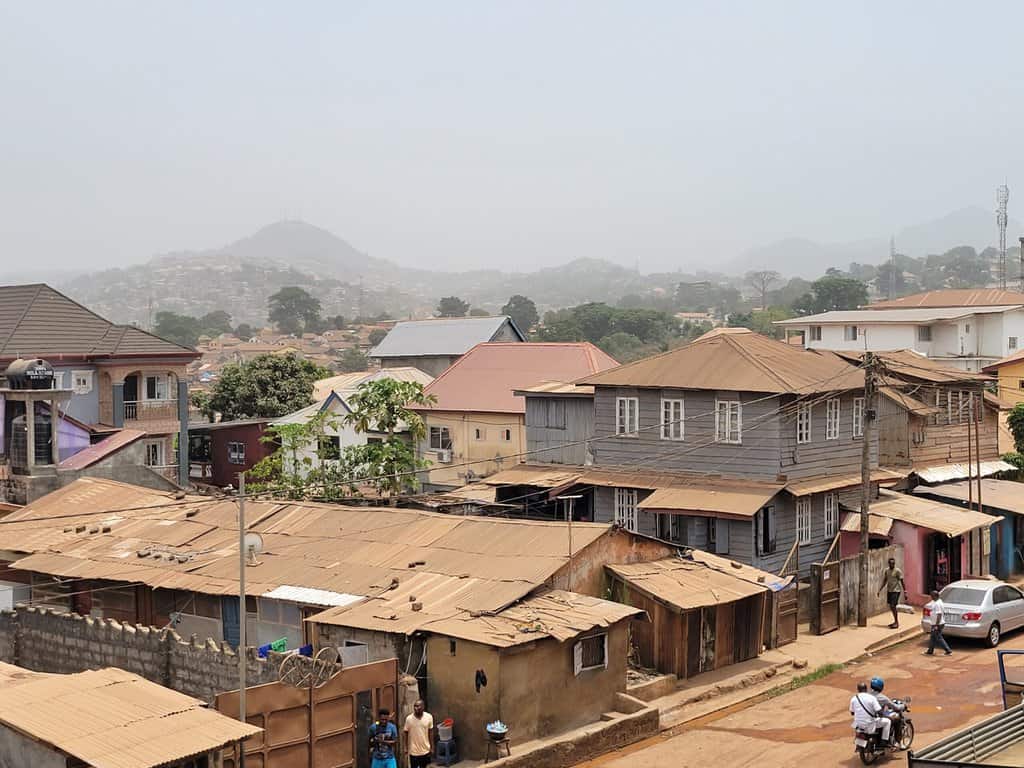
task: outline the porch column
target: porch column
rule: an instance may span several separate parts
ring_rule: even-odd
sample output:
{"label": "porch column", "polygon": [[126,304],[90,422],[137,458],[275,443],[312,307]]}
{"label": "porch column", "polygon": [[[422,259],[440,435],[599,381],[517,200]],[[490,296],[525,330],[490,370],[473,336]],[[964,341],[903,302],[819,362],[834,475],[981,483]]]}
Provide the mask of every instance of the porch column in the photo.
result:
{"label": "porch column", "polygon": [[113,426],[119,428],[124,428],[124,380],[112,384],[112,414]]}
{"label": "porch column", "polygon": [[60,464],[59,443],[59,430],[61,422],[60,413],[60,401],[55,397],[50,402],[51,428],[51,456],[52,462],[55,467]]}
{"label": "porch column", "polygon": [[25,400],[25,406],[27,437],[27,472],[32,475],[32,469],[35,465],[35,400],[30,397]]}
{"label": "porch column", "polygon": [[189,400],[188,386],[187,382],[178,378],[178,409],[179,423],[178,446],[178,469],[179,485],[187,487],[189,483],[189,438],[188,434]]}

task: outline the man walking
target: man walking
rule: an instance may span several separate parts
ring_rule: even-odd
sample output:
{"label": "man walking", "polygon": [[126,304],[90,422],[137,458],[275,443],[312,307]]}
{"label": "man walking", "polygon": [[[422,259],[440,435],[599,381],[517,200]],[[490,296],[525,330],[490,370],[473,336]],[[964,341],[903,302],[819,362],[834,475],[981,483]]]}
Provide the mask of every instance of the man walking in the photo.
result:
{"label": "man walking", "polygon": [[887,591],[887,603],[892,613],[893,621],[889,626],[890,629],[899,629],[899,623],[897,606],[899,605],[901,595],[905,595],[905,585],[902,570],[896,567],[896,561],[893,557],[888,559],[888,567],[883,573],[883,578],[876,595],[880,594],[883,588]]}
{"label": "man walking", "polygon": [[933,655],[935,647],[937,643],[943,647],[945,656],[952,655],[951,650],[943,635],[944,623],[944,605],[937,591],[933,590],[930,594],[932,599],[925,607],[925,611],[930,618],[931,628],[928,648],[924,655]]}
{"label": "man walking", "polygon": [[398,737],[397,728],[390,720],[390,711],[386,708],[380,708],[378,714],[378,720],[371,725],[369,731],[369,742],[371,753],[371,768],[397,768],[395,756],[395,748]]}
{"label": "man walking", "polygon": [[433,736],[434,722],[431,714],[425,711],[425,703],[421,700],[417,700],[413,706],[413,712],[406,718],[403,729],[406,739],[406,750],[409,756],[410,768],[427,768],[432,760],[434,740]]}

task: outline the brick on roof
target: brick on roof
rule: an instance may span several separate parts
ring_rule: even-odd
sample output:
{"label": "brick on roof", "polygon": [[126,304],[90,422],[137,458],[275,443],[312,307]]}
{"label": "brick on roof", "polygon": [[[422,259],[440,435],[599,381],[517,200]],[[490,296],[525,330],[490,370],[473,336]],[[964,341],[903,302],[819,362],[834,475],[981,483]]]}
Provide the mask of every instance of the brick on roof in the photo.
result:
{"label": "brick on roof", "polygon": [[171,342],[132,326],[114,324],[45,284],[0,286],[0,358],[11,359],[23,356],[50,356],[61,355],[96,358],[124,356],[180,356],[199,357],[195,350]]}

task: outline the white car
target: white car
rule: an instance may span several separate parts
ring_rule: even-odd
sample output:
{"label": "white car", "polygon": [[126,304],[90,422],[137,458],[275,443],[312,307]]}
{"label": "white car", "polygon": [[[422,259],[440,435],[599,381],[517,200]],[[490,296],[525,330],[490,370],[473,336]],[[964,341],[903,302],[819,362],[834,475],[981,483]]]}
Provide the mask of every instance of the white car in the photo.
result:
{"label": "white car", "polygon": [[[953,582],[942,590],[940,597],[944,605],[944,635],[985,640],[990,647],[996,647],[1004,633],[1024,626],[1024,594],[1016,587],[1001,581],[975,579]],[[932,618],[925,609],[921,625],[924,632],[929,633],[932,627]]]}

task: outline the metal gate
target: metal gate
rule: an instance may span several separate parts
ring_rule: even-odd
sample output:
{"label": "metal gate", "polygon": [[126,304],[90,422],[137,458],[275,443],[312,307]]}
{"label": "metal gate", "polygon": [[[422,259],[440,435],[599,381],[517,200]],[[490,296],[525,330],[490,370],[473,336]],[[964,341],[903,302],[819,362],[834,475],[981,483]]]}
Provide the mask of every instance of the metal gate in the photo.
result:
{"label": "metal gate", "polygon": [[774,593],[776,609],[775,647],[787,644],[796,640],[798,632],[799,612],[799,586],[798,582],[799,564],[799,542],[795,542],[779,574],[782,578],[791,577],[791,583],[781,590]]}
{"label": "metal gate", "polygon": [[[247,721],[264,729],[263,735],[244,742],[245,768],[369,768],[368,729],[379,707],[387,707],[393,712],[397,710],[398,660],[390,659],[346,668],[323,681],[314,681],[306,687],[297,687],[282,681],[246,688]],[[239,704],[237,691],[219,694],[215,700],[215,709],[229,716],[237,717]],[[228,756],[224,762],[224,768],[237,768],[234,756]]]}
{"label": "metal gate", "polygon": [[827,563],[816,563],[811,565],[811,589],[812,611],[810,629],[813,634],[820,635],[837,630],[840,626],[840,570],[838,560]]}

